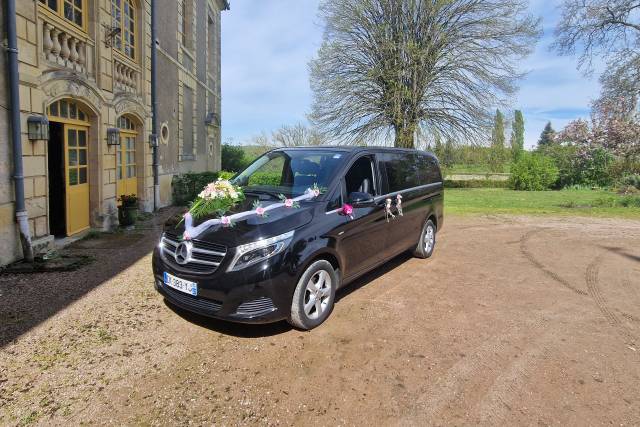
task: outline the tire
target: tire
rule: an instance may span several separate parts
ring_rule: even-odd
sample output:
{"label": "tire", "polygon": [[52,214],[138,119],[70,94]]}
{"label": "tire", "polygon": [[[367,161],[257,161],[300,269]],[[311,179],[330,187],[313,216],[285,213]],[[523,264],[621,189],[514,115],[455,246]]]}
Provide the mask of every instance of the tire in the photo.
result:
{"label": "tire", "polygon": [[[338,276],[332,265],[327,260],[319,260],[312,263],[305,271],[300,278],[293,295],[290,315],[288,320],[291,325],[299,329],[308,330],[315,328],[324,322],[331,313],[333,308],[338,281]],[[310,304],[311,300],[316,302]],[[321,299],[318,304],[318,297]],[[320,282],[320,288],[317,287]]]}
{"label": "tire", "polygon": [[423,228],[416,248],[413,253],[414,256],[420,258],[425,259],[431,257],[434,251],[436,243],[436,234],[437,230],[435,225],[431,219],[428,219]]}

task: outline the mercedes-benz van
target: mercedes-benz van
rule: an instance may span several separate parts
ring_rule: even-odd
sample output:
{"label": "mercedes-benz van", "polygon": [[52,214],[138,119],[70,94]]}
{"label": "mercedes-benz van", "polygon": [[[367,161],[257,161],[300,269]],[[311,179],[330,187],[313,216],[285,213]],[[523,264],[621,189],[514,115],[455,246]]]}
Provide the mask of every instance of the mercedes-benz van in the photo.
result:
{"label": "mercedes-benz van", "polygon": [[[152,258],[156,289],[173,305],[207,316],[244,323],[263,323],[284,320],[301,329],[311,329],[325,321],[332,311],[337,290],[367,272],[408,250],[420,258],[429,258],[434,251],[437,233],[443,227],[443,181],[437,159],[433,154],[416,150],[361,147],[278,148],[261,156],[230,181],[243,189],[245,200],[233,208],[233,212],[251,211],[258,203],[263,206],[281,202],[281,197],[296,198],[315,188],[318,194],[295,205],[270,210],[268,215],[251,215],[231,226],[219,224],[207,228],[189,240],[183,240],[185,223],[178,217],[169,220]],[[202,223],[208,218],[200,218],[195,224]]]}

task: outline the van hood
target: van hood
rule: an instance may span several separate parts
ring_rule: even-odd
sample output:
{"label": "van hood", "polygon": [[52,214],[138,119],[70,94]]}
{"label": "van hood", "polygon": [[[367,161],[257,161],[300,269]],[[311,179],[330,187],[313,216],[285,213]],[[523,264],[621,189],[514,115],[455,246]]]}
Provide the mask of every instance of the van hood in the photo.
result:
{"label": "van hood", "polygon": [[[269,211],[267,217],[259,217],[255,215],[245,219],[235,222],[232,227],[225,227],[221,225],[215,225],[207,229],[197,236],[193,236],[194,239],[224,245],[230,248],[262,239],[279,235],[303,226],[309,223],[313,217],[313,212],[318,201],[302,201],[299,208],[280,208]],[[181,237],[185,230],[185,225],[181,214],[172,217],[165,223],[164,232]],[[251,210],[255,198],[248,198],[228,213],[229,215],[245,211]],[[194,220],[194,227],[210,219],[216,218],[215,215]],[[263,207],[279,201],[262,202]]]}

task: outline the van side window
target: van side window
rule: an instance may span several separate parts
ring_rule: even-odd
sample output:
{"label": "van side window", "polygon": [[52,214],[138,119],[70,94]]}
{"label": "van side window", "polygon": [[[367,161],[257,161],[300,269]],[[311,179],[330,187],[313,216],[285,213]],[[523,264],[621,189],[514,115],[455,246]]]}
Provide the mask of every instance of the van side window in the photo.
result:
{"label": "van side window", "polygon": [[423,184],[427,184],[439,182],[442,180],[440,175],[439,168],[436,161],[433,157],[423,154],[419,154],[417,157],[420,179]]}
{"label": "van side window", "polygon": [[375,189],[375,184],[373,172],[373,163],[371,158],[367,156],[364,156],[355,161],[345,176],[344,182],[345,184],[345,192],[347,197],[354,192],[361,192],[368,193],[375,196],[377,193]]}
{"label": "van side window", "polygon": [[380,155],[380,166],[386,178],[385,193],[393,193],[424,184],[420,180],[419,167],[416,154],[412,153],[385,153]]}

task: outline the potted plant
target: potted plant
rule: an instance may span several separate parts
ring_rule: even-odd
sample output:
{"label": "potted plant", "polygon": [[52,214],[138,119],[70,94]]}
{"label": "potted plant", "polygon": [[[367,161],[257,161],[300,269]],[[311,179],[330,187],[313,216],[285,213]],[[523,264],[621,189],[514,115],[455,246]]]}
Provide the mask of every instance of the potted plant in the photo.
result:
{"label": "potted plant", "polygon": [[117,199],[121,203],[118,207],[118,216],[119,222],[121,226],[130,226],[134,225],[137,219],[138,209],[138,199],[136,195],[122,195]]}

